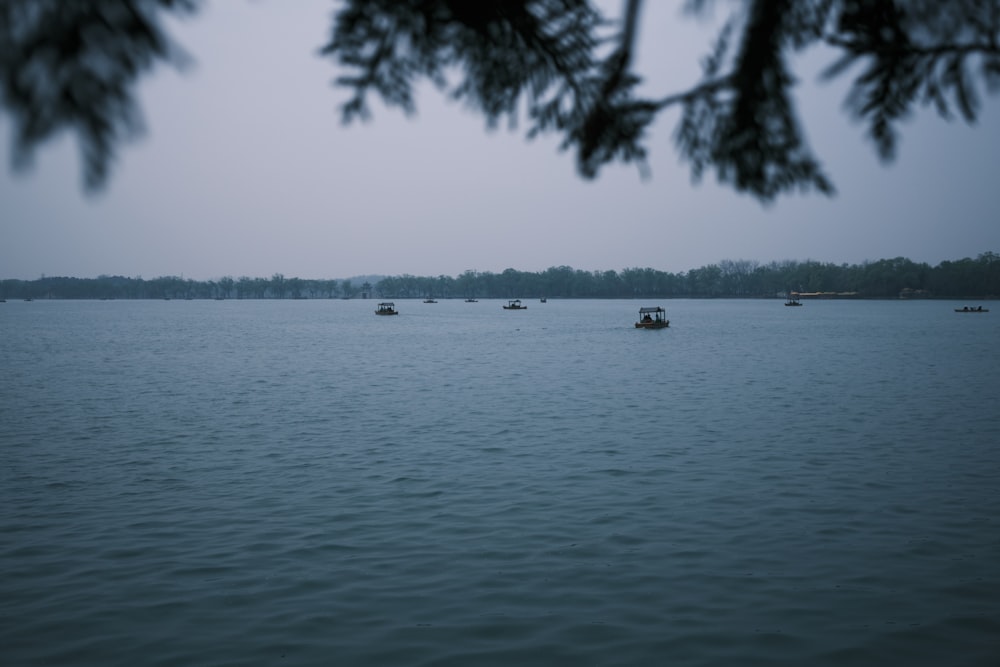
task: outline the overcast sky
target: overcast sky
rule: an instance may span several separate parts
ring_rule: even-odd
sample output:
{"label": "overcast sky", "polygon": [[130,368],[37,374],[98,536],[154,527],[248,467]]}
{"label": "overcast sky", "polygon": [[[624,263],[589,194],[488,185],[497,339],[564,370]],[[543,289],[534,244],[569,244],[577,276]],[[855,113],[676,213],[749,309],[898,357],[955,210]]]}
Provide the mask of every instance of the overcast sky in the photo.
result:
{"label": "overcast sky", "polygon": [[[330,85],[338,70],[316,54],[326,37],[335,3],[330,0],[213,0],[187,21],[169,23],[172,36],[196,61],[183,73],[162,65],[141,83],[140,96],[147,130],[143,138],[121,149],[107,188],[98,197],[85,195],[76,141],[67,135],[40,148],[32,170],[20,174],[9,167],[0,172],[0,278],[184,275],[201,281],[225,276],[339,278],[368,274],[457,275],[464,271],[540,270],[564,264],[584,271],[648,267],[677,273],[725,259],[798,260],[851,263],[901,256],[931,264],[1000,250],[1000,97],[987,98],[977,125],[944,122],[931,110],[920,111],[905,127],[898,158],[891,166],[881,166],[863,132],[842,110],[846,81],[816,86],[813,72],[821,54],[808,55],[797,97],[808,139],[839,191],[832,199],[819,194],[786,196],[768,207],[717,185],[712,174],[695,186],[672,145],[678,112],[662,113],[650,141],[652,177],[644,181],[634,166],[610,165],[592,182],[578,177],[572,154],[558,152],[558,139],[525,140],[524,129],[487,131],[483,119],[428,87],[420,88],[417,115],[409,118],[373,99],[374,121],[343,127],[337,110],[348,94]],[[657,98],[694,84],[715,30],[678,14],[679,1],[656,0],[644,8],[638,71],[647,77],[646,93]],[[0,114],[0,149],[10,165],[10,121]],[[619,2],[600,3],[617,12]]]}

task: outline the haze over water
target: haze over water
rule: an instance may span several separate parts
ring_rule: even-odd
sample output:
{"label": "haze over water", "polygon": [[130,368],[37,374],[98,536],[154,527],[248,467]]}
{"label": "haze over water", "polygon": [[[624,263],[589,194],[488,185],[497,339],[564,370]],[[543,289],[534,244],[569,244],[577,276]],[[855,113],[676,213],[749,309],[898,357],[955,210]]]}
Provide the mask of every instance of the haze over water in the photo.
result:
{"label": "haze over water", "polygon": [[12,665],[661,665],[995,665],[1000,657],[1000,450],[1000,313],[955,314],[953,302],[833,301],[785,309],[780,300],[667,301],[669,330],[635,331],[638,301],[526,301],[526,311],[502,311],[500,301],[397,301],[399,317],[376,318],[374,301],[173,301],[42,301],[0,303],[0,508],[0,662]]}

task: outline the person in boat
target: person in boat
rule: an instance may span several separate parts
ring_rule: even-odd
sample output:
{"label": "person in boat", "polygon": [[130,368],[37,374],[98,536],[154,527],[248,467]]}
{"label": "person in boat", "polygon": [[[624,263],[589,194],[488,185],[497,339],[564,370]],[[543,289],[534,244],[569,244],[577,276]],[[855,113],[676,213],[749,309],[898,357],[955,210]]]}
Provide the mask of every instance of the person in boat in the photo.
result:
{"label": "person in boat", "polygon": [[652,322],[652,320],[651,316],[647,313],[643,318],[643,322]]}
{"label": "person in boat", "polygon": [[977,309],[977,311],[982,311],[982,306],[979,306]]}
{"label": "person in boat", "polygon": [[963,311],[967,311],[969,310],[968,306],[964,306],[966,307],[963,307]]}

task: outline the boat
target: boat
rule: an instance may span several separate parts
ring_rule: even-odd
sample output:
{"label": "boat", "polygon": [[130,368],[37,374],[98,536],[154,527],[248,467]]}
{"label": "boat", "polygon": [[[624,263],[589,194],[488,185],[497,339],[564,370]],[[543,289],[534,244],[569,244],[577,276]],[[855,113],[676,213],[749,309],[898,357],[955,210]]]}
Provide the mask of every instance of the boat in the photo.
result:
{"label": "boat", "polygon": [[383,302],[378,304],[377,311],[376,309],[375,314],[380,315],[397,315],[398,311],[394,307],[394,303],[390,302]]}
{"label": "boat", "polygon": [[787,306],[801,306],[803,305],[798,298],[790,296],[784,305]]}
{"label": "boat", "polygon": [[962,308],[955,308],[954,311],[961,313],[976,313],[989,312],[989,309],[985,309],[981,306],[976,307],[972,308],[966,306]]}
{"label": "boat", "polygon": [[545,297],[541,297],[540,300],[541,303],[547,303],[547,298]]}
{"label": "boat", "polygon": [[472,298],[469,298],[465,299],[465,302],[470,303],[476,303],[479,301],[476,299]]}
{"label": "boat", "polygon": [[648,329],[660,329],[669,327],[669,320],[665,319],[665,310],[661,307],[657,306],[655,307],[641,307],[639,311],[640,319],[635,324],[635,328]]}
{"label": "boat", "polygon": [[423,303],[427,303],[431,304],[436,303],[438,302],[434,299],[430,297],[427,297],[423,302]]}
{"label": "boat", "polygon": [[508,300],[508,305],[502,305],[503,309],[510,310],[514,310],[527,309],[527,306],[522,306],[520,299]]}

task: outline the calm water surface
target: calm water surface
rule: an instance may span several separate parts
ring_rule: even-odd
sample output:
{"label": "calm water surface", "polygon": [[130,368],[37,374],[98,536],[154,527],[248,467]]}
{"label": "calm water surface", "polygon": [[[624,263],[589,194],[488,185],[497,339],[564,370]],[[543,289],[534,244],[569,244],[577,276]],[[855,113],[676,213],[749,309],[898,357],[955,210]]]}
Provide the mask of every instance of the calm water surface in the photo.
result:
{"label": "calm water surface", "polygon": [[375,317],[373,301],[42,301],[0,303],[0,663],[7,665],[990,665],[1000,662],[1000,313],[956,314],[951,302],[810,302],[794,310],[777,301],[667,301],[669,330],[633,330],[639,301],[526,301],[527,311],[502,311],[500,301],[398,301],[399,317]]}

